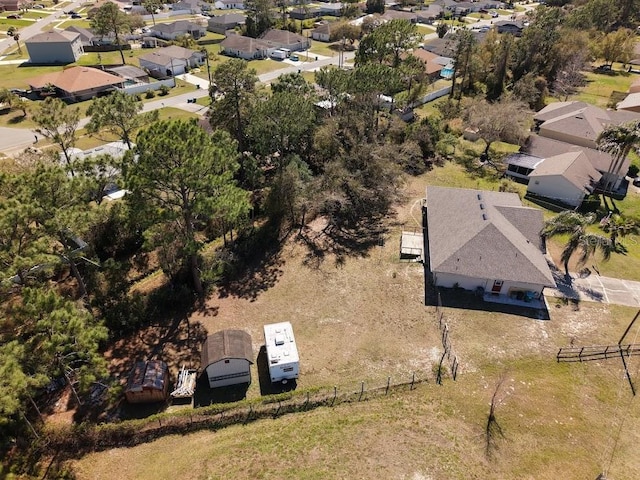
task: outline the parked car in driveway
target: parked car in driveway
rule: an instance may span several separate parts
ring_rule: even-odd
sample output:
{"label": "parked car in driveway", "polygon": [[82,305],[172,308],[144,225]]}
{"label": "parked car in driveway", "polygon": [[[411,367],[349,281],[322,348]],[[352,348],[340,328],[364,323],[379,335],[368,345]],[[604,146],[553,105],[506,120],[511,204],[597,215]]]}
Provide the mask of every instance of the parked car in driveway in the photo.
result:
{"label": "parked car in driveway", "polygon": [[20,19],[21,17],[21,15],[17,14],[11,14],[13,15],[9,15],[5,18],[10,19]]}
{"label": "parked car in driveway", "polygon": [[80,19],[83,17],[79,14],[72,14],[71,17],[73,19]]}

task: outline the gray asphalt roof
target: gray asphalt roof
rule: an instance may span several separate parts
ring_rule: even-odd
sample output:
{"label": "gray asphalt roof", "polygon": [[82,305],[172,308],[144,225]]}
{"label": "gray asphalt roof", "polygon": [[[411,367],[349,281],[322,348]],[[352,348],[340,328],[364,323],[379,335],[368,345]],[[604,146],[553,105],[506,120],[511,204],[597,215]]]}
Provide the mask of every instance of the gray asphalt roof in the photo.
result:
{"label": "gray asphalt roof", "polygon": [[556,285],[541,249],[539,233],[543,225],[542,211],[536,209],[523,207],[517,194],[511,193],[429,186],[426,190],[427,222],[431,271],[438,273],[447,273],[476,278],[492,278],[550,286]]}
{"label": "gray asphalt roof", "polygon": [[585,153],[581,151],[568,152],[550,157],[544,160],[530,175],[530,177],[557,176],[562,176],[577,188],[590,193],[602,176],[591,164]]}

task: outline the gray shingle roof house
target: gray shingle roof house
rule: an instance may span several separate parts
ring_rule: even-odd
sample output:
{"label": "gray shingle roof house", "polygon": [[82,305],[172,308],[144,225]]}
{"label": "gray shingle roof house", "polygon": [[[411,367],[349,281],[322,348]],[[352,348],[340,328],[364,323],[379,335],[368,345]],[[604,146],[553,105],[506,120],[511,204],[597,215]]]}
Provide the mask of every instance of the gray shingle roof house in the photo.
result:
{"label": "gray shingle roof house", "polygon": [[260,37],[261,40],[274,43],[280,48],[287,48],[293,51],[300,51],[310,47],[310,42],[308,38],[290,31],[275,29],[269,29],[263,33]]}
{"label": "gray shingle roof house", "polygon": [[555,282],[543,253],[544,246],[540,234],[543,224],[542,212],[538,209],[523,207],[517,194],[511,193],[427,186],[426,191],[426,211],[429,267],[435,285],[448,288],[457,287],[473,291],[482,291],[487,299],[508,303],[513,300],[534,301],[540,299],[544,287],[555,287]]}
{"label": "gray shingle roof house", "polygon": [[166,40],[173,40],[180,36],[189,35],[195,39],[198,39],[206,34],[206,29],[199,25],[189,21],[184,20],[180,20],[172,23],[159,23],[151,27],[150,28],[149,34]]}
{"label": "gray shingle roof house", "polygon": [[25,41],[31,64],[64,64],[76,62],[84,52],[82,47],[82,43],[79,33],[63,31],[62,32],[50,31],[38,34]]}
{"label": "gray shingle roof house", "polygon": [[580,206],[586,195],[593,193],[603,175],[595,169],[584,152],[579,150],[549,157],[543,160],[529,175],[529,181],[527,192],[542,197],[552,199],[561,204],[571,207],[576,207]]}
{"label": "gray shingle roof house", "polygon": [[237,27],[237,26],[244,25],[246,20],[246,16],[241,14],[233,13],[235,14],[228,14],[212,17],[208,20],[208,24],[207,29],[212,32],[221,34],[225,34],[227,30],[231,30]]}
{"label": "gray shingle roof house", "polygon": [[233,34],[229,34],[220,44],[220,53],[229,56],[241,58],[248,60],[257,59],[263,59],[268,57],[271,52],[279,47],[278,45],[259,39]]}
{"label": "gray shingle roof house", "polygon": [[141,68],[146,69],[150,75],[156,78],[161,78],[178,75],[185,73],[187,69],[197,67],[204,63],[204,54],[200,52],[173,45],[161,48],[156,51],[140,56],[138,60]]}
{"label": "gray shingle roof house", "polygon": [[628,161],[623,162],[619,169],[610,175],[606,173],[611,165],[611,156],[597,150],[597,139],[600,134],[607,126],[620,124],[640,118],[640,114],[635,112],[606,110],[581,102],[573,101],[552,103],[535,114],[534,119],[539,137],[533,136],[526,152],[543,158],[572,150],[582,149],[590,160],[595,169],[602,173],[606,178],[602,179],[616,192],[614,198],[623,198],[626,194],[626,188],[623,181],[628,168]]}
{"label": "gray shingle roof house", "polygon": [[68,27],[63,31],[67,32],[76,33],[80,35],[80,39],[83,46],[88,46],[93,45],[94,42],[98,37],[88,29],[73,25]]}
{"label": "gray shingle roof house", "polygon": [[333,27],[331,23],[326,23],[314,28],[311,32],[311,38],[318,41],[329,42],[331,37],[331,31]]}

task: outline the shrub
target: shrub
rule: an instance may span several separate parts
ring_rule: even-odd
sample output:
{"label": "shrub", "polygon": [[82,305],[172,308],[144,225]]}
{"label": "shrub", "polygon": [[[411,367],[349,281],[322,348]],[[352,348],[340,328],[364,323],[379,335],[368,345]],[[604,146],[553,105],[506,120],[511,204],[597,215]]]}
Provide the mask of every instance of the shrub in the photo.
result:
{"label": "shrub", "polygon": [[640,167],[637,166],[637,165],[631,164],[628,170],[627,176],[634,178],[638,176],[638,173],[640,173]]}
{"label": "shrub", "polygon": [[165,86],[167,85],[162,85],[159,90],[159,92],[161,96],[165,96],[168,95],[169,91],[169,87]]}
{"label": "shrub", "polygon": [[155,92],[152,90],[148,90],[145,95],[145,98],[150,99],[154,98],[155,96]]}

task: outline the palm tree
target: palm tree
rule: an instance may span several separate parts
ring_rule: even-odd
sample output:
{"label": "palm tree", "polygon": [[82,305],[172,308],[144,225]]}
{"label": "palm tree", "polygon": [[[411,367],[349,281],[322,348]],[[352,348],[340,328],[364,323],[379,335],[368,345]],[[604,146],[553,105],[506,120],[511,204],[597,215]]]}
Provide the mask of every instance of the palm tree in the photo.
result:
{"label": "palm tree", "polygon": [[569,261],[575,252],[579,253],[577,265],[582,267],[592,255],[600,251],[605,261],[609,259],[613,250],[609,239],[601,235],[590,233],[587,231],[587,227],[594,223],[596,216],[592,213],[585,215],[572,211],[564,211],[555,217],[545,222],[541,234],[545,239],[560,235],[569,235],[569,238],[561,254],[561,260],[564,266],[566,276],[569,277]]}
{"label": "palm tree", "polygon": [[608,170],[605,176],[605,183],[603,193],[611,192],[616,176],[618,176],[626,158],[632,148],[640,144],[640,119],[618,125],[608,125],[599,135],[597,141],[598,149],[612,155],[612,159]]}
{"label": "palm tree", "polygon": [[622,238],[631,234],[638,233],[639,229],[639,226],[637,221],[619,214],[613,214],[603,219],[600,223],[602,229],[609,234],[612,251],[618,251],[617,238]]}

